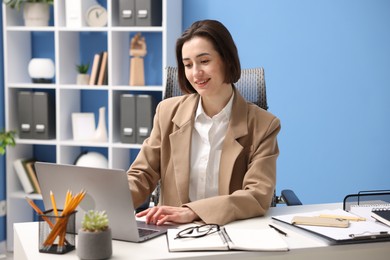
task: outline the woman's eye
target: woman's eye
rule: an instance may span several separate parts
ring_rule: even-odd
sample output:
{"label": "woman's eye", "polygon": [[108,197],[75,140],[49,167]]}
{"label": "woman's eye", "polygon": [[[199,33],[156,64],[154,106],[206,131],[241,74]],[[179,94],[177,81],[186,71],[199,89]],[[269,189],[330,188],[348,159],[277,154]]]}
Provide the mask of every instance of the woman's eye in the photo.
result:
{"label": "woman's eye", "polygon": [[184,67],[189,68],[193,67],[192,66],[192,64],[184,64]]}
{"label": "woman's eye", "polygon": [[201,63],[204,64],[208,64],[209,62],[209,60],[202,60]]}

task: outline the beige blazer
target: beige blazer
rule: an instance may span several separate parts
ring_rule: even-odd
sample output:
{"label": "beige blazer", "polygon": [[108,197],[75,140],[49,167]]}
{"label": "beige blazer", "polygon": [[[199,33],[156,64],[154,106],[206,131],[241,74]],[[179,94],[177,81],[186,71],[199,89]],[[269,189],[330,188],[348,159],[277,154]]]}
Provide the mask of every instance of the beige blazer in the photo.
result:
{"label": "beige blazer", "polygon": [[199,98],[199,94],[194,94],[166,99],[159,103],[154,119],[153,129],[150,136],[144,143],[137,157],[128,170],[128,180],[134,201],[135,207],[140,206],[155,188],[161,178],[161,186],[160,205],[181,206],[186,206],[190,208],[206,223],[214,223],[222,225],[238,219],[244,219],[262,215],[269,209],[274,192],[276,179],[276,162],[279,152],[277,141],[277,135],[280,130],[280,121],[275,116],[253,104],[247,103],[241,95],[235,90],[231,117],[222,149],[219,178],[219,196],[204,199],[193,202],[189,201],[190,147],[194,121],[194,117]]}

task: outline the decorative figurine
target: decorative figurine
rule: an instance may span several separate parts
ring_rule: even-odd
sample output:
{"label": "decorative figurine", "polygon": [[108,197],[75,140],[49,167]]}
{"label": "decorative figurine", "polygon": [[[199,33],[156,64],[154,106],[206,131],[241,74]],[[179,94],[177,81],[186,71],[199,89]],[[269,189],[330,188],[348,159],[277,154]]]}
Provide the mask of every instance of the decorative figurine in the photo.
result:
{"label": "decorative figurine", "polygon": [[141,33],[137,33],[132,39],[131,41],[130,48],[130,76],[129,85],[132,86],[145,86],[144,71],[144,61],[143,57],[147,54],[147,50],[146,45],[145,38],[141,36]]}

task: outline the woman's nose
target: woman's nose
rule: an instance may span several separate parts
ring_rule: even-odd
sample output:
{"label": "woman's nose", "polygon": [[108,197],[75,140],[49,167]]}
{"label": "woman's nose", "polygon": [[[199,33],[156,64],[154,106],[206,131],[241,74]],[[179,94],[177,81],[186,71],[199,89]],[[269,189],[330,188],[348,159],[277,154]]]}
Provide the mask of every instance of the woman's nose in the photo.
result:
{"label": "woman's nose", "polygon": [[203,71],[201,67],[200,69],[200,66],[193,66],[193,75],[196,77],[201,76],[203,75]]}

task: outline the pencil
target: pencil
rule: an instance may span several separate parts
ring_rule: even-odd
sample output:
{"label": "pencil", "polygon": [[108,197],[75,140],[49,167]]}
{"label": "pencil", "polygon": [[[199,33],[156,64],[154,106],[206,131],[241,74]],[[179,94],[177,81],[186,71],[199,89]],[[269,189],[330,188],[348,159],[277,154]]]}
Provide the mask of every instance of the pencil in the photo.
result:
{"label": "pencil", "polygon": [[52,204],[53,209],[55,216],[58,216],[58,213],[56,203],[53,192],[51,190],[50,192],[50,196]]}
{"label": "pencil", "polygon": [[33,201],[34,200],[29,199],[31,198],[25,197],[26,200],[29,204],[36,212],[37,213],[40,215],[43,215],[43,213]]}

